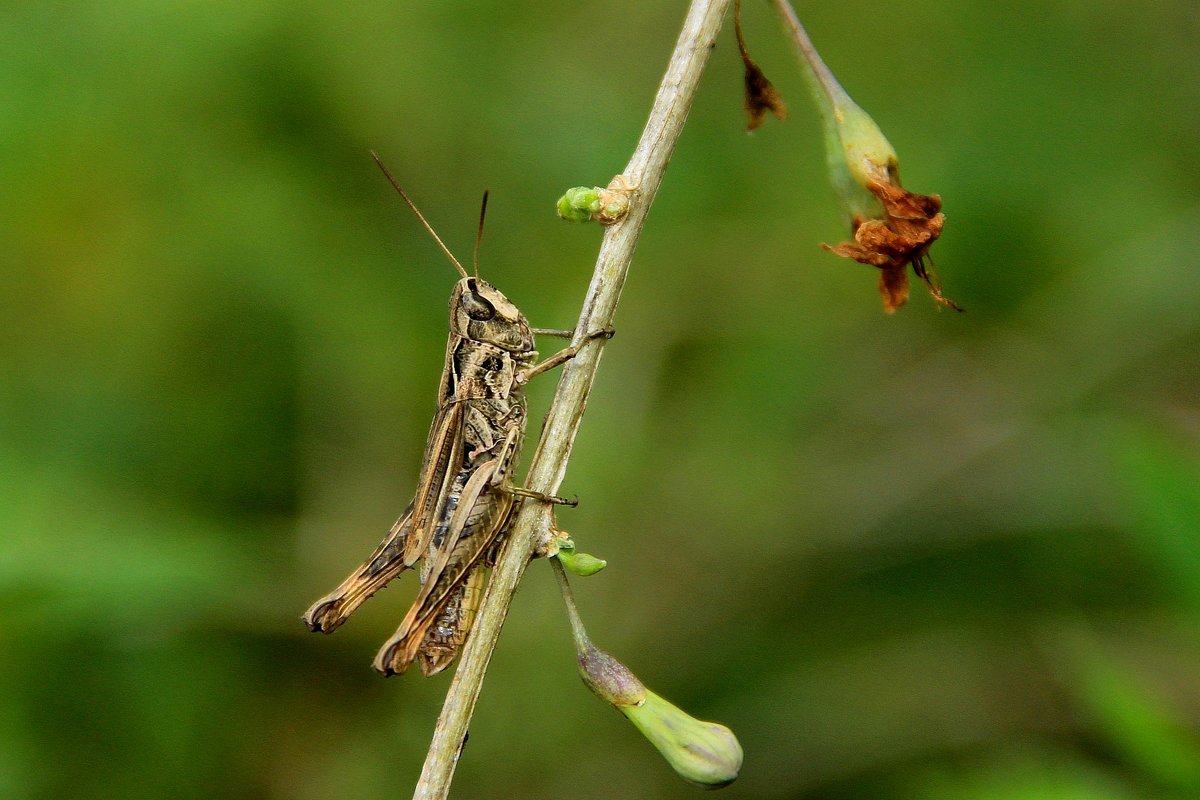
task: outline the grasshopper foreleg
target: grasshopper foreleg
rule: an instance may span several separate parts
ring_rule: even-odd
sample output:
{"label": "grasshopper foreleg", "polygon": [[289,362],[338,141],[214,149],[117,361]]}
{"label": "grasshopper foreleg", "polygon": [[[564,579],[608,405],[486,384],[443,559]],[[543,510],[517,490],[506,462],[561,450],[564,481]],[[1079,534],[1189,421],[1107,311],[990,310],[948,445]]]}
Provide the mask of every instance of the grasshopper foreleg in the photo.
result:
{"label": "grasshopper foreleg", "polygon": [[531,328],[531,332],[536,335],[549,336],[560,338],[570,339],[574,337],[574,329]]}
{"label": "grasshopper foreleg", "polygon": [[[558,338],[572,339],[575,335],[575,329],[530,328],[535,335],[550,336]],[[597,338],[602,337],[610,340],[615,334],[615,330],[611,326],[607,326],[601,330],[592,334],[587,338]]]}
{"label": "grasshopper foreleg", "polygon": [[[519,384],[525,384],[535,376],[559,366],[573,358],[578,354],[579,346],[571,345],[540,362],[518,373],[517,380]],[[610,339],[615,335],[615,331],[610,325],[587,335],[586,340],[599,338]],[[574,331],[563,331],[551,329],[534,329],[535,331],[546,335],[561,336],[569,338],[574,336]]]}
{"label": "grasshopper foreleg", "polygon": [[578,506],[579,500],[577,496],[573,498],[569,499],[557,496],[551,495],[521,487],[510,485],[502,485],[496,488],[500,491],[505,492],[520,497],[524,497],[538,500],[542,502],[571,507]]}

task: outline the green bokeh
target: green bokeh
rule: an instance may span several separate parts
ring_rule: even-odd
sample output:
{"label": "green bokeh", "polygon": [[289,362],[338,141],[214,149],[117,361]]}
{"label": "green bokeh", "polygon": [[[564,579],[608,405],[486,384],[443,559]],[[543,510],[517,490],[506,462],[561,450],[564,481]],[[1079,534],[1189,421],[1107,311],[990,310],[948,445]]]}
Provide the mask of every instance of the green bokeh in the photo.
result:
{"label": "green bokeh", "polygon": [[[934,251],[946,291],[968,314],[940,313],[921,292],[894,318],[882,314],[872,271],[819,250],[844,237],[803,80],[766,4],[746,3],[747,34],[758,61],[792,105],[791,119],[745,135],[733,30],[724,30],[640,246],[563,490],[584,499],[558,521],[610,568],[574,585],[592,636],[665,698],[739,733],[746,765],[723,797],[840,800],[1183,800],[1200,796],[1200,44],[1194,2],[843,3],[799,7],[828,64],[896,146],[908,188],[943,195],[948,228]],[[375,169],[367,151],[377,149],[458,254],[469,256],[481,190],[493,190],[481,269],[541,327],[570,327],[589,277],[601,230],[558,221],[553,203],[571,185],[605,185],[632,151],[686,3],[9,3],[0,13],[0,609],[0,798],[407,798],[449,678],[380,680],[368,666],[414,592],[411,580],[379,596],[332,638],[307,634],[297,616],[365,557],[409,498],[434,402],[453,273]],[[695,796],[629,726],[579,684],[566,621],[546,564],[532,564],[511,612],[458,770],[457,797],[666,798]],[[554,379],[531,388],[532,417],[540,419]]]}

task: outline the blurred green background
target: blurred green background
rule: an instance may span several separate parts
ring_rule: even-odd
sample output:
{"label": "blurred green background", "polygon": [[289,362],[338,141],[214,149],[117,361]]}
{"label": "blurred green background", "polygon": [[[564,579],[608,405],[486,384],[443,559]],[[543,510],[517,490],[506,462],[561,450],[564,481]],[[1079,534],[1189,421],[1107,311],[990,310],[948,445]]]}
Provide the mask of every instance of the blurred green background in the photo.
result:
{"label": "blurred green background", "polygon": [[[820,251],[846,234],[824,174],[820,133],[789,45],[765,3],[746,4],[746,32],[758,60],[792,104],[792,119],[744,134],[734,32],[725,29],[643,237],[563,490],[584,500],[558,520],[610,568],[574,585],[592,635],[661,694],[738,732],[747,753],[742,776],[722,797],[939,800],[1200,798],[1200,27],[1194,2],[840,2],[801,3],[801,14],[831,67],[897,146],[908,188],[944,196],[948,228],[934,251],[946,291],[968,314],[941,313],[920,289],[896,317],[882,314],[873,271]],[[601,232],[555,219],[553,202],[568,185],[606,183],[630,155],[682,19],[685,3],[217,2],[6,4],[0,15],[0,238],[3,242],[0,407],[0,798],[407,798],[450,677],[381,680],[368,665],[415,592],[411,578],[375,599],[332,638],[307,634],[297,617],[367,555],[411,496],[438,381],[453,272],[378,173],[367,152],[375,147],[458,254],[469,258],[481,189],[493,190],[482,270],[540,326],[573,325]],[[455,783],[457,797],[693,798],[627,722],[581,686],[551,570],[531,564],[490,670]],[[531,417],[539,420],[554,384],[550,377],[531,390]]]}

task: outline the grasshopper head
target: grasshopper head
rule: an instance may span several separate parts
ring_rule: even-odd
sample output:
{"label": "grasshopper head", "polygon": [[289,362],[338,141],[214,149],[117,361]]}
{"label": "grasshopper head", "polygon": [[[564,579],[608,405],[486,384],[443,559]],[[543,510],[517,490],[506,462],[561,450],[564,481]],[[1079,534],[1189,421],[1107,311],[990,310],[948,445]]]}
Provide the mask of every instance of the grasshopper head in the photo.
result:
{"label": "grasshopper head", "polygon": [[517,354],[534,351],[533,335],[526,319],[516,306],[500,291],[484,280],[476,277],[466,277],[457,282],[450,300],[450,332],[468,339],[487,343]]}

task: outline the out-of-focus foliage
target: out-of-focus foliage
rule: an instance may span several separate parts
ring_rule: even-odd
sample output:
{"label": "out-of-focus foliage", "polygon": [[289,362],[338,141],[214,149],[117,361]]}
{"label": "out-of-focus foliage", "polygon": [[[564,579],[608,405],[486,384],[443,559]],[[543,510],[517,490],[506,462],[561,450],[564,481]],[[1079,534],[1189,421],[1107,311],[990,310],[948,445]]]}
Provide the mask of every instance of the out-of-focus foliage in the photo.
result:
{"label": "out-of-focus foliage", "polygon": [[[593,637],[666,697],[739,733],[747,762],[725,797],[914,800],[1113,800],[1200,797],[1200,31],[1193,3],[974,2],[805,2],[799,10],[829,64],[901,153],[906,187],[943,196],[948,226],[934,253],[946,289],[969,313],[941,313],[920,293],[894,318],[880,313],[873,271],[818,249],[846,237],[824,169],[819,128],[788,45],[765,4],[744,8],[748,40],[793,113],[746,136],[734,31],[725,30],[646,229],[564,489],[584,501],[558,521],[610,568],[575,585]],[[410,793],[449,677],[380,680],[368,665],[413,593],[412,579],[383,593],[331,638],[306,633],[297,616],[368,553],[409,498],[433,405],[453,273],[375,169],[367,150],[377,149],[460,256],[469,256],[481,189],[493,190],[482,268],[541,327],[571,326],[602,232],[558,221],[553,203],[568,185],[604,185],[628,158],[681,21],[685,3],[216,3],[8,3],[0,13],[0,360],[0,798],[392,798]],[[578,683],[567,624],[546,564],[531,565],[486,682],[456,783],[460,797],[667,798],[693,795],[622,720]],[[536,421],[554,383],[548,377],[531,394]]]}

